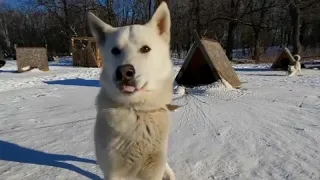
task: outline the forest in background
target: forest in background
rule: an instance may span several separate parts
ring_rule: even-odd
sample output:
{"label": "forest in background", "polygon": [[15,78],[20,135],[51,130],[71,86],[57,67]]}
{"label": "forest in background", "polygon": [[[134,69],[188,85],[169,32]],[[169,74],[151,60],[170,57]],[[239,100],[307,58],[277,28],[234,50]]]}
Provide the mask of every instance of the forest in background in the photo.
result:
{"label": "forest in background", "polygon": [[[225,50],[228,57],[232,59],[233,49],[251,49],[253,55],[249,57],[258,62],[262,59],[266,48],[277,46],[291,46],[294,54],[300,53],[307,49],[320,49],[320,0],[315,0],[166,0],[171,11],[172,27],[172,33],[171,50],[176,53],[186,52],[193,42],[192,33],[194,29],[201,35],[219,41]],[[18,6],[13,6],[5,1],[0,1],[0,46],[8,52],[13,52],[15,43],[19,46],[42,46],[46,44],[49,52],[58,55],[65,55],[70,53],[70,41],[73,36],[91,36],[86,19],[86,12],[91,11],[106,22],[114,26],[123,26],[137,23],[142,24],[148,21],[162,0],[18,0]]]}

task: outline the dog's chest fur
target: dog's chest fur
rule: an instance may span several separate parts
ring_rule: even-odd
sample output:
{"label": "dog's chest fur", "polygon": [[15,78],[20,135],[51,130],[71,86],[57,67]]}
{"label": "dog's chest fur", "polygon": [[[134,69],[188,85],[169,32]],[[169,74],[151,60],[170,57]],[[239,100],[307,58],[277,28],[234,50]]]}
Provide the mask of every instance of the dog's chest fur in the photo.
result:
{"label": "dog's chest fur", "polygon": [[95,129],[95,136],[96,152],[97,156],[103,156],[116,163],[113,167],[122,166],[126,166],[127,172],[122,172],[126,174],[139,171],[139,166],[143,167],[152,166],[153,161],[152,158],[159,156],[160,152],[166,151],[167,147],[169,130],[170,130],[170,116],[169,111],[165,108],[149,111],[136,111],[132,108],[120,107],[108,108],[98,110],[98,114]]}

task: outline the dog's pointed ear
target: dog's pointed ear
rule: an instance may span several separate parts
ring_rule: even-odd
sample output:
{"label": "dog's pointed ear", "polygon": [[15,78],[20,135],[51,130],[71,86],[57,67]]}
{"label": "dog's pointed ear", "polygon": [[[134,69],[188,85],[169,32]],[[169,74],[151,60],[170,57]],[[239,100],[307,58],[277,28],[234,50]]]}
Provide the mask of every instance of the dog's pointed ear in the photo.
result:
{"label": "dog's pointed ear", "polygon": [[171,23],[170,12],[166,2],[163,1],[159,6],[156,11],[153,15],[151,19],[147,24],[151,25],[152,26],[158,30],[159,34],[165,41],[169,43],[170,41],[170,34]]}
{"label": "dog's pointed ear", "polygon": [[99,44],[103,44],[106,40],[107,38],[107,34],[114,31],[116,29],[110,25],[107,24],[100,19],[92,13],[88,11],[87,18],[90,30],[92,34],[95,39]]}

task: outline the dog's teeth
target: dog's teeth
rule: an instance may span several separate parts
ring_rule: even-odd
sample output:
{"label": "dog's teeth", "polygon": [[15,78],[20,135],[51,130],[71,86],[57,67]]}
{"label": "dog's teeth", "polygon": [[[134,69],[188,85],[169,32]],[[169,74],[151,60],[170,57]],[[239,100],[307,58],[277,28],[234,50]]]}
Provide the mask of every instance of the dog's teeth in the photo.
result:
{"label": "dog's teeth", "polygon": [[128,92],[134,92],[135,91],[135,87],[131,86],[123,86],[123,91]]}

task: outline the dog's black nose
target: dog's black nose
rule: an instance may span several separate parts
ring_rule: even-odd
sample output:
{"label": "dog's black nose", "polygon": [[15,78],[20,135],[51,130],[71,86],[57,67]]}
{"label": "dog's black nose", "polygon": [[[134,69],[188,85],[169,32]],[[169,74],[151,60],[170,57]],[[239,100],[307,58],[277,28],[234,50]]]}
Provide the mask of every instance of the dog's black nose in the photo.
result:
{"label": "dog's black nose", "polygon": [[119,81],[129,81],[134,79],[135,74],[135,70],[133,66],[134,65],[128,64],[124,65],[122,65],[117,67],[116,72],[116,80]]}

